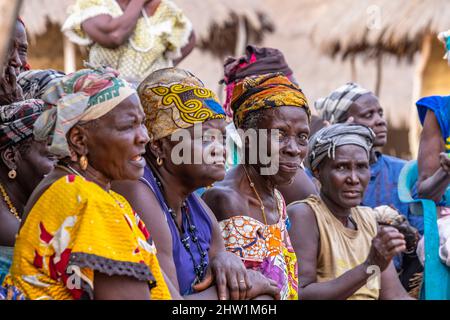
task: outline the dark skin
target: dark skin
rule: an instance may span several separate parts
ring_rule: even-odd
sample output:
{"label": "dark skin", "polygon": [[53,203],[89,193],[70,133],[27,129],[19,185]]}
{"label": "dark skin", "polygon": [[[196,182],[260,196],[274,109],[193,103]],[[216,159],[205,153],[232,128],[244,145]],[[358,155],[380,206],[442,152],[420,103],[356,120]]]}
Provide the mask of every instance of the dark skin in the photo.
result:
{"label": "dark skin", "polygon": [[429,110],[426,115],[420,140],[418,159],[419,176],[418,185],[418,193],[420,198],[432,199],[436,202],[440,201],[446,190],[450,182],[450,161],[445,150],[445,146],[441,134],[441,130],[434,112]]}
{"label": "dark skin", "polygon": [[26,31],[25,26],[19,21],[17,21],[16,24],[15,37],[17,40],[17,45],[19,57],[22,66],[20,70],[20,72],[21,72],[25,71],[24,67],[28,64],[28,43]]}
{"label": "dark skin", "polygon": [[[121,16],[114,18],[109,15],[99,15],[89,19],[82,23],[82,27],[92,40],[104,47],[114,49],[122,45],[128,40],[135,28],[137,22],[141,15],[142,8],[144,8],[148,16],[151,17],[156,11],[162,0],[116,0],[124,13]],[[173,62],[175,66],[188,55],[193,49],[195,45],[195,36],[192,31],[187,45],[181,49],[182,56]]]}
{"label": "dark skin", "polygon": [[[136,94],[123,101],[111,111],[102,117],[87,124],[77,124],[69,131],[67,137],[72,156],[63,160],[87,179],[97,184],[106,191],[110,190],[111,180],[137,179],[143,175],[144,165],[142,156],[145,151],[145,146],[149,140],[148,134],[144,125],[144,115]],[[140,281],[134,278],[126,276],[111,276],[95,271],[94,276],[94,298],[100,300],[123,300],[127,299],[144,300],[150,299],[150,290],[146,281]],[[29,211],[47,188],[53,183],[62,177],[68,174],[66,170],[55,168],[37,187],[27,204],[26,210]],[[81,170],[78,160],[83,155],[87,156],[89,164],[85,171]]]}
{"label": "dark skin", "polygon": [[375,151],[379,148],[383,147],[387,142],[387,135],[388,131],[387,127],[387,123],[384,117],[384,113],[377,97],[371,93],[367,93],[358,98],[350,107],[347,112],[338,122],[341,123],[345,122],[358,124],[366,126],[372,129],[376,136],[374,142],[374,148],[372,148],[371,159],[371,163],[376,162],[376,158]]}
{"label": "dark skin", "polygon": [[[333,280],[317,283],[317,258],[319,254],[320,237],[316,218],[311,208],[304,203],[294,205],[288,208],[288,213],[291,223],[290,236],[298,261],[302,262],[298,264],[299,288],[299,300],[346,299],[350,297],[366,283],[371,274],[366,272],[368,267],[375,265],[381,269],[381,287],[379,299],[385,300],[398,299],[411,299],[404,289],[399,280],[392,261],[394,256],[406,250],[406,245],[403,235],[394,228],[390,227],[379,227],[377,234],[374,238],[366,261]],[[320,196],[331,212],[347,228],[354,229],[358,228],[349,218],[352,208],[360,204],[363,198],[364,192],[370,178],[369,159],[365,150],[358,146],[347,145],[336,148],[335,159],[325,159],[314,173],[315,177],[319,180],[322,186]]]}
{"label": "dark skin", "polygon": [[1,70],[0,81],[0,105],[6,105],[15,102],[23,100],[22,90],[18,84],[17,86],[17,75],[20,73],[23,66],[22,64],[20,52],[23,50],[23,36],[19,30],[22,25],[18,20],[16,23],[16,29],[15,36],[11,40],[8,51],[8,56],[6,65],[3,66]]}
{"label": "dark skin", "polygon": [[[246,165],[247,171],[255,186],[257,191],[263,202],[268,225],[278,223],[280,216],[274,196],[274,188],[283,185],[287,185],[292,182],[297,172],[298,167],[306,155],[309,132],[308,118],[304,109],[288,106],[259,111],[264,113],[258,122],[258,129],[280,129],[279,144],[279,149],[272,150],[273,154],[278,153],[280,162],[279,171],[274,175],[259,175],[262,164]],[[204,194],[205,201],[210,207],[219,221],[238,215],[246,215],[264,223],[261,209],[261,205],[250,185],[242,165],[228,171],[224,180],[216,184]],[[272,143],[269,136],[268,144]],[[248,148],[247,141],[244,147]]]}
{"label": "dark skin", "polygon": [[[4,187],[10,199],[20,215],[24,210],[25,205],[27,201],[34,189],[44,177],[48,173],[52,170],[54,162],[53,156],[51,156],[45,143],[35,141],[31,137],[17,145],[8,147],[0,152],[1,157],[0,168],[0,182]],[[15,236],[19,230],[20,222],[9,210],[7,203],[1,197],[0,206],[0,246],[14,246],[15,240]],[[11,179],[8,176],[8,172],[14,169],[17,173],[16,179]]]}
{"label": "dark skin", "polygon": [[[276,295],[278,291],[274,284],[270,282],[260,274],[256,272],[247,272],[242,262],[233,254],[226,252],[219,226],[216,219],[209,208],[204,203],[204,207],[212,222],[212,238],[208,254],[210,262],[205,279],[194,287],[196,293],[188,296],[180,296],[175,263],[173,259],[173,251],[172,236],[163,211],[153,192],[143,183],[139,181],[116,181],[113,186],[114,190],[126,197],[136,211],[140,213],[141,217],[152,232],[152,237],[158,249],[158,259],[162,268],[165,272],[171,287],[176,288],[171,297],[175,299],[250,299],[262,294]],[[224,179],[225,171],[225,150],[220,140],[208,135],[205,131],[215,129],[220,139],[225,133],[225,122],[221,120],[213,120],[203,123],[201,140],[188,140],[192,157],[195,152],[207,153],[216,159],[211,163],[191,164],[193,159],[188,163],[176,165],[171,161],[173,148],[180,142],[165,138],[153,142],[147,147],[146,160],[163,185],[163,192],[168,205],[176,212],[176,222],[178,226],[182,226],[182,216],[181,207],[186,198],[197,189],[209,185],[218,180]],[[157,156],[163,160],[163,165],[158,165],[156,161]],[[194,128],[189,128],[189,133],[193,136]],[[215,286],[211,285],[215,282]]]}

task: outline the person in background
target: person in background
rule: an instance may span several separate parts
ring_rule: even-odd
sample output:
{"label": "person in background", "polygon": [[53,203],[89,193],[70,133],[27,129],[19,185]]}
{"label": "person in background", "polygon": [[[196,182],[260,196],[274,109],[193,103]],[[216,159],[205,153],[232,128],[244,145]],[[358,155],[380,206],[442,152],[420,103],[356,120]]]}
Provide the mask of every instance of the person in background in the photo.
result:
{"label": "person in background", "polygon": [[108,66],[118,70],[123,78],[130,82],[136,87],[147,76],[155,70],[175,66],[191,52],[195,44],[195,37],[191,23],[178,7],[171,0],[77,0],[75,4],[69,11],[69,15],[62,28],[65,35],[73,42],[79,45],[89,46],[89,62],[95,66]]}
{"label": "person in background", "polygon": [[[222,81],[226,86],[226,100],[224,104],[224,108],[228,117],[233,117],[233,112],[231,105],[232,95],[235,87],[247,77],[260,75],[270,73],[281,73],[289,79],[292,83],[297,85],[297,81],[295,78],[292,70],[288,65],[282,52],[275,48],[259,47],[248,45],[244,56],[236,58],[231,57],[227,58],[224,64],[224,77]],[[311,194],[317,194],[317,190],[302,166],[297,172],[296,176],[290,185],[278,187],[284,198],[287,204],[297,200],[301,200],[306,198]],[[239,163],[239,149],[243,146],[233,122],[227,126],[227,132],[232,139],[231,150],[227,150],[228,155],[228,159],[232,159],[231,162],[233,166]]]}
{"label": "person in background", "polygon": [[289,231],[298,261],[299,289],[299,299],[327,300],[342,299],[372,300],[381,299],[411,299],[400,282],[391,259],[406,249],[405,237],[392,226],[377,226],[377,213],[371,208],[360,206],[370,178],[369,160],[372,146],[375,136],[372,130],[364,126],[353,124],[336,124],[322,129],[311,138],[308,148],[307,164],[321,184],[320,196],[314,195],[305,200],[292,203],[288,208],[288,214],[292,225]]}
{"label": "person in background", "polygon": [[[206,191],[203,197],[214,213],[219,221],[227,249],[241,258],[248,269],[255,269],[276,282],[281,292],[281,299],[297,300],[297,260],[292,248],[287,230],[289,226],[284,199],[277,187],[292,183],[306,153],[309,134],[310,111],[306,98],[300,88],[278,73],[248,77],[234,87],[231,102],[235,126],[245,132],[254,132],[259,133],[252,144],[249,137],[244,140],[245,162],[236,166],[228,171],[225,179]],[[271,162],[264,163],[261,156],[267,154]],[[265,142],[261,132],[267,133],[268,138]],[[269,150],[263,151],[263,146],[267,146]],[[273,129],[277,129],[275,137]]]}
{"label": "person in background", "polygon": [[[373,208],[384,205],[391,206],[406,217],[410,224],[423,236],[423,216],[418,216],[411,214],[408,204],[401,202],[398,195],[398,181],[400,173],[407,161],[384,154],[379,150],[387,144],[388,134],[387,122],[378,98],[368,90],[355,83],[347,83],[334,91],[324,98],[318,99],[315,103],[315,108],[323,120],[331,124],[348,122],[367,126],[373,130],[375,137],[370,156],[370,168],[371,176],[361,205]],[[394,263],[399,273],[402,283],[408,291],[413,293],[417,296],[420,283],[420,278],[423,270],[414,251],[394,258]]]}
{"label": "person in background", "polygon": [[[158,252],[158,258],[170,281],[177,290],[174,299],[251,299],[263,294],[269,294],[275,297],[279,294],[278,288],[258,272],[248,271],[238,257],[226,251],[218,223],[210,209],[193,191],[223,178],[225,174],[224,148],[220,141],[225,130],[225,114],[213,92],[206,88],[200,80],[188,72],[177,68],[168,68],[154,72],[141,83],[138,90],[147,117],[146,125],[152,139],[145,153],[146,165],[143,178],[138,181],[120,181],[114,183],[114,189],[127,198],[151,230]],[[192,155],[180,164],[174,157],[174,152],[181,143],[187,148],[183,153]],[[209,164],[205,159],[199,163],[194,162],[195,154],[208,154],[212,160]],[[173,138],[182,132],[189,136],[181,142]]]}

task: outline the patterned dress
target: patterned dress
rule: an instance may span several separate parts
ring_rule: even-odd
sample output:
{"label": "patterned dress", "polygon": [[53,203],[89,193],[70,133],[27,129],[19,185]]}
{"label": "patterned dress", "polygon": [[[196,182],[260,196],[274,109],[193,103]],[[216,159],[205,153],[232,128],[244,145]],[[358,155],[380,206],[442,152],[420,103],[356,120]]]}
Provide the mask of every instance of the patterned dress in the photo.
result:
{"label": "patterned dress", "polygon": [[96,184],[76,175],[68,175],[54,182],[43,194],[32,208],[17,238],[10,274],[6,279],[4,284],[6,288],[16,288],[28,299],[55,299],[59,300],[82,299],[94,299],[94,271],[110,275],[122,275],[149,282],[149,296],[153,299],[171,299],[170,294],[161,272],[156,255],[156,249],[144,224],[125,199],[112,191],[106,192]]}
{"label": "patterned dress", "polygon": [[269,226],[248,216],[237,216],[221,221],[220,225],[225,244],[227,250],[239,256],[244,262],[247,268],[253,269],[260,272],[267,277],[277,282],[279,288],[281,292],[281,299],[286,300],[298,300],[297,259],[289,238],[287,227],[288,221],[285,203],[280,193],[277,189],[275,194],[280,215],[280,220],[275,224]]}

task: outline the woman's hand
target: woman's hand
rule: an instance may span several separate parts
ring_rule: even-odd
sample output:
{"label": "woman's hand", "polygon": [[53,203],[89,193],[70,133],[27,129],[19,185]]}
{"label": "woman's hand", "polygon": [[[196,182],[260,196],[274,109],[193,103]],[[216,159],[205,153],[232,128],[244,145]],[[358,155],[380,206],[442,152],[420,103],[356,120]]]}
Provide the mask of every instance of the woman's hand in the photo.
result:
{"label": "woman's hand", "polygon": [[217,254],[210,262],[207,274],[202,282],[194,286],[194,290],[198,292],[203,290],[210,286],[215,281],[216,287],[217,285],[218,296],[220,300],[225,300],[228,298],[232,300],[244,300],[249,298],[248,296],[249,292],[252,288],[252,283],[248,278],[246,269],[241,259],[234,254],[226,251],[222,251]]}
{"label": "woman's hand", "polygon": [[23,99],[21,87],[17,83],[16,74],[14,68],[10,66],[3,70],[3,76],[0,80],[0,99],[3,103],[7,103],[9,104]]}
{"label": "woman's hand", "polygon": [[402,252],[406,250],[406,243],[402,234],[398,230],[393,227],[380,226],[377,235],[373,238],[372,243],[368,257],[365,263],[368,266],[375,265],[379,267],[382,272],[388,267],[393,257]]}
{"label": "woman's hand", "polygon": [[440,165],[441,167],[446,173],[448,176],[450,173],[450,161],[449,154],[443,152],[439,154]]}
{"label": "woman's hand", "polygon": [[247,293],[247,299],[254,299],[260,296],[268,295],[272,297],[276,300],[280,300],[281,298],[280,290],[277,285],[277,283],[273,280],[269,279],[257,271],[249,269],[247,272],[247,276],[249,280],[253,285],[251,289]]}

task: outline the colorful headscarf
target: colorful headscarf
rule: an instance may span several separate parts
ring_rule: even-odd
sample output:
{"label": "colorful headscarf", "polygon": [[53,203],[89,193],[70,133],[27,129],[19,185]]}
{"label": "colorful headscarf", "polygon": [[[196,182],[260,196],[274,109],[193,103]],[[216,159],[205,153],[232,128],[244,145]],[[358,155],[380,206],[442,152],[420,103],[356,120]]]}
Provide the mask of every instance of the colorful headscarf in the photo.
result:
{"label": "colorful headscarf", "polygon": [[110,68],[98,68],[94,69],[83,69],[71,74],[65,76],[52,84],[45,92],[42,98],[45,102],[56,106],[42,114],[36,122],[34,132],[36,140],[46,141],[50,136],[52,140],[49,148],[50,152],[57,156],[62,158],[70,155],[69,147],[67,142],[66,135],[73,126],[80,122],[86,122],[98,119],[112,110],[125,99],[137,93],[125,80],[118,77],[118,72]]}
{"label": "colorful headscarf", "polygon": [[38,117],[46,110],[51,107],[41,100],[31,99],[3,106],[0,107],[0,150],[19,143],[33,136],[33,126]]}
{"label": "colorful headscarf", "polygon": [[245,55],[238,58],[231,57],[227,58],[224,64],[224,79],[222,80],[226,85],[226,101],[224,105],[225,112],[230,116],[232,116],[232,111],[230,105],[233,92],[235,85],[246,77],[272,73],[281,73],[287,77],[292,82],[296,84],[292,71],[285,60],[283,53],[277,49],[264,47],[260,48],[249,44],[246,49]]}
{"label": "colorful headscarf", "polygon": [[362,147],[366,152],[369,157],[370,155],[370,151],[372,147],[375,136],[374,132],[369,128],[361,125],[341,123],[342,124],[335,124],[321,129],[311,138],[308,145],[307,165],[313,172],[325,158],[335,159],[335,152],[336,148],[346,145],[356,145]]}
{"label": "colorful headscarf", "polygon": [[267,109],[284,106],[291,106],[303,108],[308,113],[308,119],[310,119],[310,110],[305,96],[300,88],[289,81],[289,79],[280,73],[274,73],[251,77],[247,77],[234,88],[231,102],[231,106],[233,110],[233,120],[236,127],[240,128],[248,114],[263,109]]}
{"label": "colorful headscarf", "polygon": [[447,31],[439,33],[438,38],[445,46],[446,52],[444,59],[447,59],[450,66],[450,30]]}
{"label": "colorful headscarf", "polygon": [[192,127],[194,124],[216,119],[225,119],[225,114],[214,92],[204,87],[204,85],[199,79],[189,72],[181,69],[173,68],[167,68],[156,71],[151,74],[142,82],[138,88],[138,93],[146,115],[146,126],[149,132],[150,138],[153,141],[169,136],[179,129]]}
{"label": "colorful headscarf", "polygon": [[318,99],[315,103],[315,108],[323,120],[330,122],[332,124],[337,123],[342,121],[342,116],[344,116],[352,104],[360,97],[365,94],[370,93],[370,91],[362,87],[355,83],[347,83],[347,84],[338,88],[332,92],[329,96],[322,98]]}
{"label": "colorful headscarf", "polygon": [[47,89],[53,86],[53,84],[61,78],[66,75],[62,72],[50,69],[44,70],[33,70],[27,71],[20,73],[17,79],[18,84],[21,86],[23,93],[24,99],[41,99]]}

